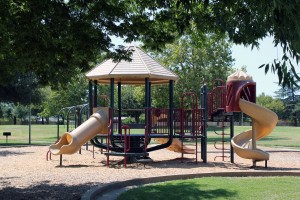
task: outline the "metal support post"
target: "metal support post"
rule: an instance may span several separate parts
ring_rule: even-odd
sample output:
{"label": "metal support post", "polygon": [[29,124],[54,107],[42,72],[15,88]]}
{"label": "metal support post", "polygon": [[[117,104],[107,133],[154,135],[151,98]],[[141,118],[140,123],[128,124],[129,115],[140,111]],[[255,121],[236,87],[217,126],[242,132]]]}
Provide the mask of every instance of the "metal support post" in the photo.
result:
{"label": "metal support post", "polygon": [[98,84],[96,80],[94,82],[94,93],[93,98],[94,96],[93,101],[93,107],[97,107],[98,106],[97,103],[97,84]]}
{"label": "metal support post", "polygon": [[62,166],[62,153],[60,156],[60,166]]}
{"label": "metal support post", "polygon": [[93,113],[92,109],[93,111],[93,106],[92,101],[93,103],[92,94],[92,82],[90,79],[89,84],[88,91],[89,89],[88,100],[89,104],[88,108],[89,112],[88,116],[91,116]]}
{"label": "metal support post", "polygon": [[231,146],[231,141],[234,136],[234,116],[233,113],[230,117],[230,157],[231,163],[234,163],[234,150],[232,144]]}
{"label": "metal support post", "polygon": [[121,134],[122,130],[121,131],[122,121],[121,116],[122,112],[121,108],[122,109],[121,94],[121,82],[118,82],[118,133]]}
{"label": "metal support post", "polygon": [[202,130],[201,147],[201,157],[204,163],[208,162],[207,161],[207,86],[205,85],[203,85],[201,89],[201,95],[202,99],[201,103],[202,103],[201,107],[203,112],[202,121]]}

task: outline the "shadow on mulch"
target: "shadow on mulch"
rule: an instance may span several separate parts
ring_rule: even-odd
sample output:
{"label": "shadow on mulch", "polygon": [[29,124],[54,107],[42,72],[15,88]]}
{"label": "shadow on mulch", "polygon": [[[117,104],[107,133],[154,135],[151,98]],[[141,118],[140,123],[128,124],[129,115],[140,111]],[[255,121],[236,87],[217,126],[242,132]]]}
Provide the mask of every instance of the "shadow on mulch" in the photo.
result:
{"label": "shadow on mulch", "polygon": [[[204,168],[212,168],[217,167],[226,169],[230,169],[245,170],[250,169],[251,166],[245,165],[246,164],[241,164],[226,162],[211,162],[203,163],[202,161],[198,161],[198,163],[195,162],[195,159],[186,158],[180,159],[182,158],[177,158],[173,159],[167,160],[148,162],[150,163],[127,163],[127,168],[141,170],[153,168],[166,168],[164,169],[171,168],[183,169]],[[124,164],[123,160],[117,160],[119,161],[113,160],[115,161],[110,161],[109,167],[117,169],[124,168]],[[103,160],[99,162],[101,165],[106,166],[106,161]]]}
{"label": "shadow on mulch", "polygon": [[94,167],[93,165],[87,165],[79,164],[77,165],[64,165],[60,166],[60,165],[54,167],[59,168],[81,168]]}
{"label": "shadow on mulch", "polygon": [[80,199],[84,192],[99,184],[100,183],[89,183],[77,185],[54,184],[54,185],[48,183],[48,181],[44,181],[36,185],[33,185],[29,187],[25,188],[18,188],[9,186],[1,189],[0,192],[0,197],[4,199],[15,200],[23,200],[27,199],[36,200],[42,200],[40,199],[47,200],[58,200],[56,199],[73,200]]}
{"label": "shadow on mulch", "polygon": [[22,152],[16,151],[10,150],[12,151],[8,150],[3,150],[5,151],[0,151],[0,157],[14,156],[19,155],[31,154],[35,152]]}

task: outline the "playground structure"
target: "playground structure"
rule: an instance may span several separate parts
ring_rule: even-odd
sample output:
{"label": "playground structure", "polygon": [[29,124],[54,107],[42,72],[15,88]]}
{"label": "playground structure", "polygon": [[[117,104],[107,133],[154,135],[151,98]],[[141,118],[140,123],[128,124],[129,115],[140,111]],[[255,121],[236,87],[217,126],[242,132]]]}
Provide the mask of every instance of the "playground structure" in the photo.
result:
{"label": "playground structure", "polygon": [[250,76],[242,72],[238,72],[228,77],[227,84],[227,91],[236,90],[237,92],[236,96],[227,95],[227,102],[226,111],[241,111],[243,112],[252,118],[252,129],[239,134],[233,137],[231,143],[234,149],[236,154],[243,158],[253,160],[253,167],[255,167],[257,161],[265,161],[265,165],[267,168],[267,162],[269,159],[269,154],[263,150],[257,149],[256,145],[256,141],[261,139],[265,137],[270,134],[275,127],[277,123],[278,119],[277,115],[272,111],[259,105],[255,104],[255,84]]}
{"label": "playground structure", "polygon": [[[173,98],[174,94],[174,83],[179,77],[161,66],[138,47],[130,46],[128,50],[133,50],[132,62],[122,61],[115,63],[111,60],[107,60],[97,66],[85,75],[89,80],[89,110],[93,112],[90,118],[70,133],[63,134],[58,142],[50,146],[51,153],[55,155],[72,154],[78,151],[89,140],[94,146],[106,150],[105,154],[107,158],[106,163],[109,167],[110,156],[124,156],[124,167],[128,159],[135,162],[146,162],[150,160],[149,152],[166,148],[176,152],[180,152],[183,158],[185,154],[194,154],[196,164],[198,160],[198,156],[200,152],[202,162],[207,162],[207,121],[213,121],[221,122],[223,129],[225,120],[230,122],[230,136],[231,140],[230,155],[231,162],[234,162],[234,151],[241,157],[253,160],[253,166],[258,161],[269,160],[269,155],[261,150],[256,149],[256,141],[269,134],[275,126],[277,121],[276,114],[255,104],[255,84],[251,77],[240,71],[230,76],[225,86],[223,82],[208,93],[206,85],[202,86],[200,94],[200,104],[194,92],[187,92],[182,95],[181,108],[174,108]],[[122,104],[121,93],[122,85],[145,85],[145,124],[144,131],[138,134],[130,134],[130,125],[122,124]],[[169,108],[152,108],[151,103],[151,87],[156,84],[169,84]],[[233,112],[244,112],[253,118],[253,126],[252,130],[234,137],[233,128]],[[97,96],[97,84],[110,84],[110,107],[99,107]],[[118,104],[116,110],[114,104],[114,87],[116,83],[118,87]],[[217,157],[225,158],[224,138],[224,128],[222,132],[222,155]],[[193,148],[186,148],[185,143],[188,138],[189,144],[194,143]],[[270,118],[266,119],[257,117],[261,115]],[[185,106],[188,99],[191,106]],[[153,145],[152,140],[159,142]],[[115,115],[118,123],[114,123]]]}

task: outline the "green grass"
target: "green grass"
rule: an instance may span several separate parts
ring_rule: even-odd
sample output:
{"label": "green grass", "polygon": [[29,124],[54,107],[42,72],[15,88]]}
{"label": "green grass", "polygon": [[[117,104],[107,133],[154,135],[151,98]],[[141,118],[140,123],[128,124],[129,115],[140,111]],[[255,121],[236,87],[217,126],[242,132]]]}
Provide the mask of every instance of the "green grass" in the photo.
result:
{"label": "green grass", "polygon": [[[14,145],[29,144],[29,126],[27,125],[0,125],[0,145],[6,144],[6,137],[1,133],[6,132],[11,132],[12,135],[8,137],[8,145]],[[31,128],[31,144],[49,144],[54,143],[57,139],[57,126],[55,125],[32,125]],[[61,131],[61,135],[65,130],[65,126],[60,126]]]}
{"label": "green grass", "polygon": [[[271,134],[259,141],[258,140],[258,145],[262,146],[277,147],[283,147],[300,148],[300,127],[289,127],[277,126],[273,131]],[[221,137],[221,136],[216,135],[211,129],[208,133],[208,143],[212,143],[215,141],[220,141]],[[251,126],[235,126],[234,130],[234,134],[236,135],[246,130],[252,129],[251,128]],[[229,128],[225,129],[225,133],[229,133]],[[228,135],[224,137],[226,137],[227,141],[229,141],[229,137]],[[220,129],[216,131],[220,133]]]}
{"label": "green grass", "polygon": [[157,199],[164,200],[174,199],[197,200],[213,199],[215,200],[220,199],[241,200],[239,199],[248,200],[257,199],[262,200],[267,199],[265,200],[299,199],[300,193],[300,177],[222,177],[210,177],[208,178],[202,178],[186,180],[181,180],[173,181],[150,185],[133,189],[121,194],[117,199],[120,200],[140,200],[138,199],[149,200]]}
{"label": "green grass", "polygon": [[[269,136],[265,138],[258,142],[258,145],[262,146],[283,147],[300,148],[300,127],[287,127],[278,126],[274,130]],[[1,135],[3,132],[8,131],[13,135],[8,137],[8,145],[29,144],[29,125],[0,125],[0,145],[5,145],[6,141],[6,137]],[[57,125],[32,125],[31,132],[31,144],[45,144],[47,145],[55,142],[57,137]],[[214,127],[208,127],[208,144],[212,144],[216,141],[221,141],[221,136],[214,134]],[[237,134],[246,130],[252,129],[250,126],[235,126],[234,134]],[[141,129],[132,129],[130,134],[143,134],[145,130]],[[60,136],[66,131],[66,126],[62,125],[60,127]],[[229,134],[224,138],[229,142]],[[215,130],[220,134],[220,127]],[[225,131],[225,133],[229,133],[228,127]]]}

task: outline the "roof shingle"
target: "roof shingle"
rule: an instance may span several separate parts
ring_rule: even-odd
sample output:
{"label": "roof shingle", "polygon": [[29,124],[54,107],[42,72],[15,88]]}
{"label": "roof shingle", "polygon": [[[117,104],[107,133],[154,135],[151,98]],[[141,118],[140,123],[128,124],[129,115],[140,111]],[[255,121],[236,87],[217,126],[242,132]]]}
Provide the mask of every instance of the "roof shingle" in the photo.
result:
{"label": "roof shingle", "polygon": [[114,78],[116,82],[120,82],[123,84],[132,84],[139,85],[145,83],[145,78],[149,78],[152,84],[164,84],[169,82],[170,79],[175,81],[179,79],[177,75],[161,65],[138,47],[134,46],[129,46],[127,50],[133,50],[131,58],[131,62],[123,60],[119,62],[115,62],[111,59],[106,60],[99,64],[94,67],[93,69],[86,73],[86,77],[91,80],[96,80],[100,83],[110,83],[110,79]]}

